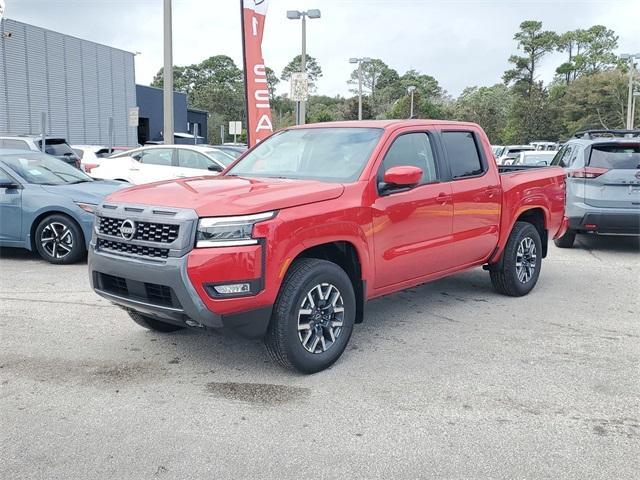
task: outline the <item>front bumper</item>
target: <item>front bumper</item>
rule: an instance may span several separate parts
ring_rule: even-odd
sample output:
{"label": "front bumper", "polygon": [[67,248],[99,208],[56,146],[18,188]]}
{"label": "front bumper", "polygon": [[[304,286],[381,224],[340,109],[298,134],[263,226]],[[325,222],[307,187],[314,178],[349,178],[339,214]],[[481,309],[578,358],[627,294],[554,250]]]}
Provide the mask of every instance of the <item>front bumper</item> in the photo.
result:
{"label": "front bumper", "polygon": [[88,261],[91,285],[95,292],[118,305],[165,321],[183,326],[200,326],[214,328],[223,327],[222,317],[210,311],[204,304],[191,284],[187,274],[187,257],[169,258],[162,262],[154,262],[116,255],[96,250],[94,245],[90,245]]}

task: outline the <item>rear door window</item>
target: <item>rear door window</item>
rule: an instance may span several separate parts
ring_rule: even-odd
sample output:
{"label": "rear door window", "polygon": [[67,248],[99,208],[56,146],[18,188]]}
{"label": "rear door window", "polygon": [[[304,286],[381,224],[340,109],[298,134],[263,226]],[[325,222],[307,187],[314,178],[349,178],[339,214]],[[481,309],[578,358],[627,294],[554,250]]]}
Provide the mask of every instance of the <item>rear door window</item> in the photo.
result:
{"label": "rear door window", "polygon": [[558,153],[554,158],[551,164],[557,166],[564,168],[568,167],[569,163],[569,159],[572,152],[575,148],[573,145],[564,145]]}
{"label": "rear door window", "polygon": [[137,152],[134,157],[139,161],[144,164],[156,165],[161,166],[172,166],[173,149],[152,149],[148,150]]}
{"label": "rear door window", "polygon": [[624,145],[613,145],[593,146],[591,152],[589,166],[610,169],[640,169],[640,143],[636,144]]}
{"label": "rear door window", "polygon": [[484,167],[478,150],[478,146],[472,132],[454,131],[446,131],[442,133],[443,142],[445,146],[453,178],[456,179],[480,175],[484,173]]}

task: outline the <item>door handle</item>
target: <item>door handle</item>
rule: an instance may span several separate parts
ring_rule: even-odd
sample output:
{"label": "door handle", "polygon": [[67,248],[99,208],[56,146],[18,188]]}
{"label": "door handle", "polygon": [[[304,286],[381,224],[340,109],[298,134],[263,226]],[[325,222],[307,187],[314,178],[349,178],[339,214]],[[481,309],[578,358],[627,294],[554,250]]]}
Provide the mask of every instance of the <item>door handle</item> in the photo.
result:
{"label": "door handle", "polygon": [[485,189],[485,193],[488,194],[489,198],[491,198],[495,195],[499,193],[500,191],[498,188],[494,187],[489,187]]}
{"label": "door handle", "polygon": [[138,168],[130,168],[129,171],[140,171],[140,169]]}
{"label": "door handle", "polygon": [[450,195],[443,192],[440,192],[436,198],[437,202],[438,202],[443,205],[450,201],[452,197]]}

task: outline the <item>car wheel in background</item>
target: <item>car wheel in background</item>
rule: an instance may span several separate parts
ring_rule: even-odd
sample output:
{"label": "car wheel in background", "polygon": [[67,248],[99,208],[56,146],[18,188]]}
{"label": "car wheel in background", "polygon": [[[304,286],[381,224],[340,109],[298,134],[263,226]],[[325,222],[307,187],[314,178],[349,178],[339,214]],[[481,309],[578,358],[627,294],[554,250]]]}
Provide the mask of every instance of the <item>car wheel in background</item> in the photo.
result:
{"label": "car wheel in background", "polygon": [[38,225],[35,231],[35,235],[34,242],[36,249],[42,258],[53,264],[69,264],[78,262],[86,256],[86,249],[84,236],[82,230],[75,221],[65,215],[59,214],[53,214],[44,218]]}
{"label": "car wheel in background", "polygon": [[331,262],[318,259],[302,259],[293,263],[281,287],[275,306],[265,341],[267,349],[274,360],[286,368],[294,369],[304,373],[315,373],[325,369],[334,363],[343,353],[353,330],[356,312],[355,293],[350,279],[343,269]]}
{"label": "car wheel in background", "polygon": [[177,331],[185,328],[185,327],[164,322],[148,316],[139,313],[134,311],[127,311],[132,320],[137,324],[145,328],[150,330],[164,333],[168,333]]}
{"label": "car wheel in background", "polygon": [[539,277],[541,267],[542,253],[541,239],[537,230],[532,224],[524,222],[516,222],[505,247],[501,269],[490,269],[490,275],[493,286],[500,293],[511,296],[522,296],[528,294],[534,287]]}
{"label": "car wheel in background", "polygon": [[575,240],[576,234],[575,230],[567,230],[564,235],[554,240],[555,245],[560,248],[572,248]]}

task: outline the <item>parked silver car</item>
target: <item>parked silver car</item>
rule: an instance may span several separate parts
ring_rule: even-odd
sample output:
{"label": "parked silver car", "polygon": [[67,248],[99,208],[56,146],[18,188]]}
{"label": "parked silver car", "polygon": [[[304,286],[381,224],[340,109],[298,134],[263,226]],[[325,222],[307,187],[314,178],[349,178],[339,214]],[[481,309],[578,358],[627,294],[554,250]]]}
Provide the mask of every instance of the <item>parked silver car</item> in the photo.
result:
{"label": "parked silver car", "polygon": [[567,172],[566,214],[569,218],[569,228],[565,235],[555,241],[557,247],[568,248],[572,247],[577,233],[640,235],[640,131],[591,131],[580,132],[563,146],[554,158],[551,164],[563,167]]}

